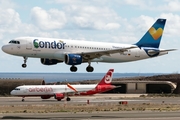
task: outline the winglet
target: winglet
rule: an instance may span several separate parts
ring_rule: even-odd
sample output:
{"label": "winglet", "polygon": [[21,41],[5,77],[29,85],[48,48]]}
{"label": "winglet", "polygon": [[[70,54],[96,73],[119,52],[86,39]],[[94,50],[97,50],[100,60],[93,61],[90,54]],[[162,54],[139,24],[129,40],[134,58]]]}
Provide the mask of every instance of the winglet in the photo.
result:
{"label": "winglet", "polygon": [[114,69],[109,69],[109,70],[106,74],[98,84],[99,85],[111,85],[113,75]]}
{"label": "winglet", "polygon": [[72,86],[68,83],[67,85],[68,87],[76,92],[78,91]]}

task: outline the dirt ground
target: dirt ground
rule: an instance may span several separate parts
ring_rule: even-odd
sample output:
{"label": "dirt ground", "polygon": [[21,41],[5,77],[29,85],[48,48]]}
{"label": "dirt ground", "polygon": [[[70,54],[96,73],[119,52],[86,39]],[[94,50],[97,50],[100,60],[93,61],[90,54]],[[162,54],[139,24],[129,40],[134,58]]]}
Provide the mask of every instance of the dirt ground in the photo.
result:
{"label": "dirt ground", "polygon": [[180,104],[163,104],[165,103],[157,104],[148,103],[136,104],[131,104],[113,103],[101,103],[83,104],[60,104],[56,103],[58,104],[38,105],[1,105],[0,108],[0,113],[44,113],[63,112],[70,112],[74,113],[79,112],[90,112],[107,111],[180,111]]}

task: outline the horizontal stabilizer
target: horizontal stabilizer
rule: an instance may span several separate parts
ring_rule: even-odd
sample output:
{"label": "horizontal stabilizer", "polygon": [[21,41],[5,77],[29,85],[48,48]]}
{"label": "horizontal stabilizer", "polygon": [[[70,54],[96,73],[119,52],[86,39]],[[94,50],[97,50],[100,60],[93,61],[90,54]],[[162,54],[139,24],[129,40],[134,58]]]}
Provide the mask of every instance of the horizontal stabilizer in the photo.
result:
{"label": "horizontal stabilizer", "polygon": [[178,49],[167,49],[165,50],[160,50],[160,52],[163,52],[174,51]]}
{"label": "horizontal stabilizer", "polygon": [[154,54],[162,52],[165,52],[177,50],[178,49],[168,49],[164,50],[148,50],[148,54]]}

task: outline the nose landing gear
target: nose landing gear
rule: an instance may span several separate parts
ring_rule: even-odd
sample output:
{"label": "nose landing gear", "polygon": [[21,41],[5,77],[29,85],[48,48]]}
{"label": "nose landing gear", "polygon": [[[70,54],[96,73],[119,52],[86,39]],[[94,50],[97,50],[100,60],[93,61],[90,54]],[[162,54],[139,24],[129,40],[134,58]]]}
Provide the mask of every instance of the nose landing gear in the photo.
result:
{"label": "nose landing gear", "polygon": [[23,68],[26,68],[27,67],[26,63],[28,58],[27,57],[23,57],[24,59],[24,63],[22,65]]}

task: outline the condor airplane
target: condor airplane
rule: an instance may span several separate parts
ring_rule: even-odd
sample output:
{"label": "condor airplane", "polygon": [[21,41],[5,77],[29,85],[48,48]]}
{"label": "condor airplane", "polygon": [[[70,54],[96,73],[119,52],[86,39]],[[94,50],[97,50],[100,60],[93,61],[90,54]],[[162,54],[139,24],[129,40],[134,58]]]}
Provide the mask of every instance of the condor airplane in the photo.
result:
{"label": "condor airplane", "polygon": [[108,43],[104,42],[82,41],[78,40],[56,39],[52,38],[32,37],[22,37],[16,38],[12,40],[6,45],[2,46],[2,50],[6,53],[17,56],[21,56],[24,58],[24,62],[21,67],[25,68],[26,66],[27,58],[30,57],[36,58],[40,58],[41,63],[45,65],[54,65],[58,63],[64,62],[68,65],[71,65],[70,71],[74,72],[78,71],[76,65],[79,65],[83,63],[88,63],[86,70],[87,72],[91,72],[95,69],[91,66],[91,62],[96,62],[117,63],[135,61],[155,57],[160,56],[168,53],[168,51],[172,51],[176,49],[160,49],[159,47],[163,32],[166,21],[166,19],[158,19],[152,26],[138,42],[134,44]]}
{"label": "condor airplane", "polygon": [[113,85],[111,85],[114,69],[109,69],[109,70],[106,74],[98,84],[78,85],[69,85],[71,84],[63,85],[29,85],[19,86],[15,88],[15,89],[11,91],[11,95],[18,96],[22,97],[22,101],[24,101],[24,97],[33,96],[39,96],[43,99],[50,99],[48,98],[55,96],[53,97],[59,101],[67,96],[66,100],[69,101],[71,100],[69,96],[78,95],[91,95],[93,94],[105,92],[113,89],[117,87]]}

